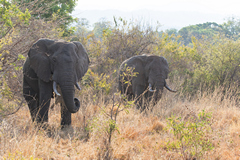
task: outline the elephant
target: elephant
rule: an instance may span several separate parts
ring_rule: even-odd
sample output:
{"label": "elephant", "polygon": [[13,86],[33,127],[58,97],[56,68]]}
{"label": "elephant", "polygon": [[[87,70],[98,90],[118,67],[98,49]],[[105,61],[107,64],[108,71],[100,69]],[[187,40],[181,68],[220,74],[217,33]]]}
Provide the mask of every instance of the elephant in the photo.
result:
{"label": "elephant", "polygon": [[29,51],[25,62],[23,66],[23,95],[28,105],[32,121],[42,125],[48,123],[48,115],[50,103],[51,98],[58,96],[60,97],[61,107],[61,124],[62,128],[65,126],[71,126],[71,114],[75,113],[79,110],[80,106],[80,101],[75,97],[75,87],[80,90],[81,89],[78,83],[82,78],[87,71],[90,61],[86,50],[80,42],[75,41],[71,42],[67,42],[62,40],[40,39],[35,43],[33,44]]}
{"label": "elephant", "polygon": [[[146,109],[147,103],[148,102],[152,101],[154,106],[161,98],[164,87],[172,92],[177,92],[168,87],[166,80],[168,77],[169,68],[167,60],[164,57],[155,55],[147,55],[143,54],[145,55],[140,55],[134,56],[122,62],[120,66],[119,73],[119,78],[118,89],[121,94],[125,94],[128,100],[133,100],[135,97],[135,103],[138,109],[142,111]],[[143,99],[148,100],[143,103]]]}

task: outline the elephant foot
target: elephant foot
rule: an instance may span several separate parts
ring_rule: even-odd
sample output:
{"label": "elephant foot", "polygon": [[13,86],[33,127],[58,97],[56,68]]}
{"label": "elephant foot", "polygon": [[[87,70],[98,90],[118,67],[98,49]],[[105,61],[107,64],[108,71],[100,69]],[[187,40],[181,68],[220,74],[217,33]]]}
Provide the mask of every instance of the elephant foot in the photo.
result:
{"label": "elephant foot", "polygon": [[47,123],[36,123],[35,126],[38,131],[43,131],[43,132],[46,136],[50,138],[51,137],[53,137],[55,132],[53,128]]}
{"label": "elephant foot", "polygon": [[59,136],[64,139],[66,139],[74,136],[74,128],[70,125],[63,125],[62,124],[61,129],[59,133]]}

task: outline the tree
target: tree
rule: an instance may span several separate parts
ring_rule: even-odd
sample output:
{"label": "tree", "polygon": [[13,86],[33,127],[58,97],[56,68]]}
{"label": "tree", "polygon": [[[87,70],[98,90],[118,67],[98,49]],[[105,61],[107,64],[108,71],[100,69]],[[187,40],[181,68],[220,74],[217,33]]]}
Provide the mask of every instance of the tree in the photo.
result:
{"label": "tree", "polygon": [[37,19],[44,19],[48,21],[53,19],[54,16],[59,23],[60,21],[60,24],[61,28],[65,30],[63,36],[66,36],[72,33],[73,32],[72,28],[69,28],[69,23],[70,25],[73,21],[74,23],[74,18],[70,15],[74,9],[77,0],[56,0],[52,1],[48,0],[42,0],[38,1],[32,0],[13,0],[20,5],[24,5],[27,8],[33,11],[32,16],[36,18]]}
{"label": "tree", "polygon": [[[1,27],[0,32],[0,38],[2,38],[6,36],[11,30],[13,28],[19,25],[23,22],[24,23],[28,23],[28,21],[31,16],[28,10],[26,8],[26,10],[22,12],[16,5],[10,3],[9,1],[5,0],[0,0],[0,23]],[[1,45],[0,48],[1,50]]]}
{"label": "tree", "polygon": [[97,37],[101,37],[101,35],[102,35],[104,30],[112,28],[111,27],[111,22],[107,21],[106,20],[105,18],[101,18],[99,22],[94,23],[93,27],[94,25],[94,27],[93,31],[95,36]]}
{"label": "tree", "polygon": [[211,39],[213,36],[219,33],[221,33],[221,25],[218,24],[214,22],[205,22],[207,23],[192,25],[188,26],[183,28],[179,30],[178,34],[183,37],[182,38],[185,46],[192,42],[191,41],[192,37],[194,37],[198,39],[202,39],[203,35],[204,36]]}
{"label": "tree", "polygon": [[81,35],[79,36],[83,37],[87,35],[85,34],[89,32],[88,27],[89,29],[89,21],[85,18],[80,18],[82,19],[78,19],[77,24],[75,26],[76,30],[75,28],[75,35]]}
{"label": "tree", "polygon": [[177,29],[173,28],[169,29],[165,30],[165,31],[169,36],[174,35],[176,36],[178,33]]}
{"label": "tree", "polygon": [[89,31],[89,21],[85,18],[80,18],[74,26],[75,28],[74,37],[73,35],[72,41],[79,41],[84,45],[86,45],[87,41],[87,37],[86,39],[87,35],[88,35],[92,32]]}
{"label": "tree", "polygon": [[237,19],[233,17],[227,19],[229,20],[221,25],[222,31],[225,35],[225,36],[229,38],[234,38],[232,39],[237,40],[239,38],[240,30],[240,19]]}

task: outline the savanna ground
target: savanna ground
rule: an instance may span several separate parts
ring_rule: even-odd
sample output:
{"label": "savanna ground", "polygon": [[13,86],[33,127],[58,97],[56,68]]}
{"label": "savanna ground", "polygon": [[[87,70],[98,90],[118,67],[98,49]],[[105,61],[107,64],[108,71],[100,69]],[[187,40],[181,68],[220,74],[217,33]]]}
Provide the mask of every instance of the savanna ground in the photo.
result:
{"label": "savanna ground", "polygon": [[[193,98],[180,98],[181,90],[176,94],[165,91],[164,95],[160,102],[154,107],[152,112],[139,113],[133,106],[118,113],[116,123],[118,128],[112,133],[111,150],[111,159],[118,159],[183,159],[180,148],[168,145],[177,141],[177,137],[170,132],[171,128],[167,127],[167,119],[173,115],[177,117],[183,117],[182,121],[188,121],[190,116],[196,117],[199,112],[204,111],[211,114],[210,123],[211,132],[207,133],[204,138],[212,143],[212,150],[202,151],[200,159],[239,159],[240,155],[240,115],[239,104],[235,103],[237,101],[227,93],[223,95],[219,86],[213,93],[200,92]],[[1,120],[0,133],[1,149],[0,154],[2,159],[103,159],[106,149],[108,136],[107,127],[107,119],[113,105],[112,100],[106,102],[100,101],[95,105],[90,101],[86,101],[88,95],[81,95],[82,105],[80,111],[73,115],[72,127],[71,131],[60,131],[60,108],[57,104],[50,112],[50,118],[49,123],[53,134],[49,137],[43,130],[37,130],[32,123],[28,109],[25,104],[17,113],[9,116]],[[5,105],[7,105],[12,102],[6,102]],[[186,150],[190,146],[184,146]],[[197,141],[195,138],[190,141]],[[189,160],[192,157],[188,155]]]}

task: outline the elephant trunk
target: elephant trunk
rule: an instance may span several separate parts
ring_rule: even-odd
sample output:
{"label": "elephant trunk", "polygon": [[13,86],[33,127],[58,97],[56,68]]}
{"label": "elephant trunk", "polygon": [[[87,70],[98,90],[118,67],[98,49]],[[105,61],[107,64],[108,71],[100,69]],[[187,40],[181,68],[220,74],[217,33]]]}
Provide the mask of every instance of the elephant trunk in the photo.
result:
{"label": "elephant trunk", "polygon": [[60,83],[60,87],[61,89],[64,102],[69,112],[74,113],[75,113],[79,110],[80,106],[80,101],[76,98],[74,98],[74,84],[70,83],[71,84],[67,84],[61,85]]}
{"label": "elephant trunk", "polygon": [[155,90],[154,95],[153,96],[155,101],[159,101],[161,99],[164,86],[165,80],[162,78],[158,78],[158,81],[156,81],[153,87]]}

